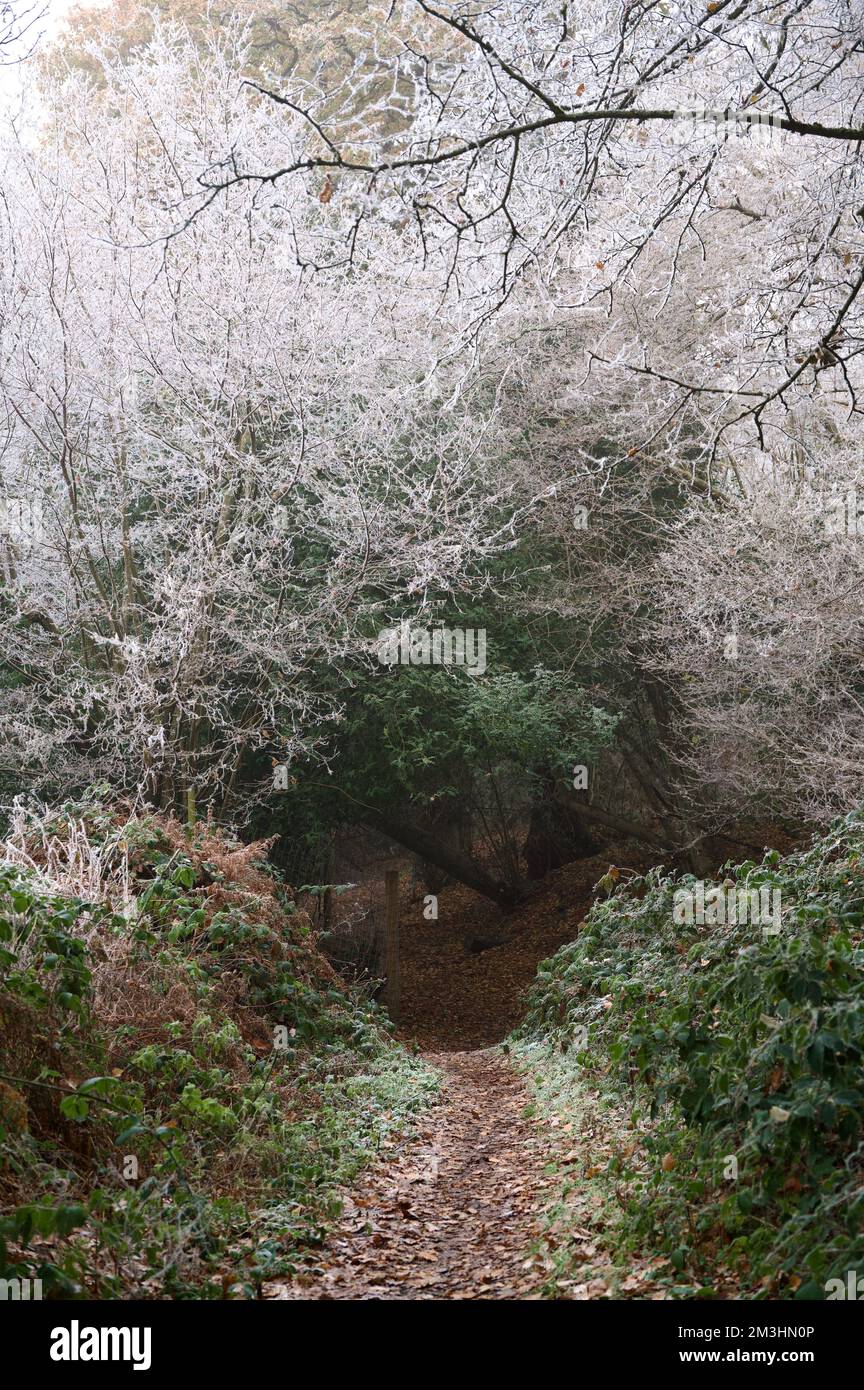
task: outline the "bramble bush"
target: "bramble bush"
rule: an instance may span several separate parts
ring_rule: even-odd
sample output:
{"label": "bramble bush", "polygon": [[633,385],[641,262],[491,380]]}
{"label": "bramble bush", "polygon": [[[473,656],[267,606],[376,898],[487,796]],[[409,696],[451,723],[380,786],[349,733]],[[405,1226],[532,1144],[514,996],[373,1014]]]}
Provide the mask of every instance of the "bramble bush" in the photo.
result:
{"label": "bramble bush", "polygon": [[572,1069],[616,1099],[632,1095],[631,1123],[641,1132],[638,1156],[610,1163],[621,1212],[615,1238],[619,1251],[654,1248],[664,1253],[676,1274],[678,1296],[709,1295],[731,1277],[743,1297],[823,1298],[825,1281],[864,1266],[864,1084],[864,813],[859,811],[838,822],[806,851],[723,867],[721,884],[780,891],[782,907],[781,930],[768,936],[759,925],[686,925],[673,921],[673,892],[696,885],[692,876],[670,876],[661,868],[613,888],[611,897],[594,905],[575,941],[541,964],[519,1039],[567,1055]]}
{"label": "bramble bush", "polygon": [[[436,1084],[430,1071],[391,1041],[386,1021],[373,1002],[343,988],[315,947],[309,922],[251,851],[207,830],[188,835],[177,823],[154,817],[123,821],[97,801],[34,826],[34,863],[0,863],[0,1277],[40,1278],[48,1297],[256,1297],[267,1280],[291,1273],[301,1248],[317,1241],[339,1206],[338,1188],[430,1099]],[[97,902],[54,891],[47,865],[38,863],[46,842],[55,847],[72,823],[78,850],[85,841],[92,861],[108,864],[112,845],[129,858],[129,891],[118,905],[108,889]]]}

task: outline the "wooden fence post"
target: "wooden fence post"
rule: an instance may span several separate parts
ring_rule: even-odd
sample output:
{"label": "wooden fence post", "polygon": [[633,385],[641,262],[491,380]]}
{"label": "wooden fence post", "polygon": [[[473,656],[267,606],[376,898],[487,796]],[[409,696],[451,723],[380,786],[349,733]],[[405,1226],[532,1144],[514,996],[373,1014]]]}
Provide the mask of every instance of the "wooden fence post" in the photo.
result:
{"label": "wooden fence post", "polygon": [[400,910],[399,875],[398,870],[386,870],[385,875],[385,901],[386,905],[385,928],[385,973],[386,977],[385,1002],[390,1016],[394,1023],[398,1023],[401,999],[400,955],[399,948],[399,914]]}

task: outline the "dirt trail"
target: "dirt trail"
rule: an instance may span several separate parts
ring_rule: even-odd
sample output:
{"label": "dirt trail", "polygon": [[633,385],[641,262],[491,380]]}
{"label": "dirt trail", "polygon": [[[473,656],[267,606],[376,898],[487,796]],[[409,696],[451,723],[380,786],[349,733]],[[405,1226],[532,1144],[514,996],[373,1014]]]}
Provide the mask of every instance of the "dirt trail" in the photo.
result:
{"label": "dirt trail", "polygon": [[347,1202],[342,1219],[314,1260],[292,1283],[268,1286],[268,1296],[284,1299],[404,1300],[516,1299],[535,1296],[542,1277],[539,1260],[530,1256],[544,1184],[539,1137],[523,1113],[527,1098],[523,1085],[503,1054],[489,1050],[432,1055],[427,1059],[445,1072],[446,1081],[441,1100],[423,1119],[418,1134],[401,1144],[392,1158],[369,1169]]}
{"label": "dirt trail", "polygon": [[421,899],[402,905],[402,1007],[398,1037],[419,1043],[429,1061],[446,1075],[441,1101],[421,1118],[416,1135],[389,1148],[361,1177],[347,1201],[339,1224],[293,1282],[268,1284],[264,1296],[278,1299],[511,1300],[538,1296],[545,1272],[541,1255],[532,1255],[544,1203],[553,1180],[543,1170],[555,1141],[544,1125],[523,1117],[529,1095],[505,1054],[495,1046],[517,1023],[524,1008],[524,990],[534,978],[538,962],[574,936],[591,900],[593,886],[612,861],[606,854],[568,866],[547,878],[505,919],[496,907],[457,885],[441,892],[439,920],[425,921]]}
{"label": "dirt trail", "polygon": [[[626,872],[645,872],[651,861],[635,851],[608,845],[602,853],[549,874],[508,916],[459,884],[441,891],[438,918],[430,922],[422,912],[423,895],[404,902],[401,919],[402,1001],[398,1038],[419,1044],[428,1060],[446,1075],[441,1101],[422,1116],[414,1137],[394,1142],[362,1176],[346,1201],[341,1221],[293,1281],[265,1285],[265,1298],[356,1300],[510,1300],[537,1297],[550,1272],[542,1255],[532,1253],[546,1203],[554,1198],[555,1178],[543,1171],[551,1157],[571,1166],[582,1154],[574,1151],[573,1126],[525,1119],[528,1094],[504,1052],[496,1046],[519,1021],[539,962],[576,936],[595,894],[597,882],[612,863]],[[583,1224],[572,1235],[580,1257],[556,1296],[587,1298],[608,1296],[606,1278],[596,1277],[596,1234],[590,1213],[597,1199],[587,1194]],[[651,1298],[653,1261],[634,1271],[623,1288]],[[588,1130],[592,1153],[605,1137]]]}
{"label": "dirt trail", "polygon": [[402,966],[402,1000],[399,1035],[432,1052],[461,1051],[488,1047],[502,1040],[517,1025],[525,1010],[524,991],[533,983],[539,962],[573,939],[594,898],[594,886],[613,862],[647,868],[649,863],[615,848],[597,856],[568,865],[532,886],[526,898],[509,915],[460,885],[445,888],[439,896],[439,919],[430,922],[423,918],[423,897],[404,902],[400,926]]}

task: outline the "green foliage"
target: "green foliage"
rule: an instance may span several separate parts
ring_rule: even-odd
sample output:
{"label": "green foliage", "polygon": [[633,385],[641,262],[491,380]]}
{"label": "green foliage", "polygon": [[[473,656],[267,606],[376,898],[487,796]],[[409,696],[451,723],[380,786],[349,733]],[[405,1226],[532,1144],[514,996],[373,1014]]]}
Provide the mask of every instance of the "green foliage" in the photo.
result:
{"label": "green foliage", "polygon": [[[123,831],[139,876],[134,906],[127,916],[54,893],[36,874],[0,865],[0,1045],[0,1127],[4,1188],[19,1194],[0,1214],[0,1277],[40,1277],[46,1289],[74,1297],[123,1297],[134,1280],[137,1297],[255,1297],[263,1279],[290,1273],[304,1244],[320,1239],[323,1226],[338,1208],[338,1187],[373,1155],[388,1132],[408,1124],[438,1084],[428,1070],[393,1043],[378,1008],[335,987],[329,970],[312,949],[301,913],[288,911],[280,888],[265,899],[228,882],[200,854],[173,852],[154,823],[135,822]],[[120,1027],[102,1019],[93,985],[100,971],[104,982],[117,952],[120,990],[145,982],[151,1003],[141,1020]],[[112,834],[111,818],[96,804],[81,808],[92,840]],[[275,1026],[281,1025],[285,1045],[274,1046]],[[42,1257],[45,1237],[51,1237],[51,1260]]]}
{"label": "green foliage", "polygon": [[633,1165],[618,1238],[625,1246],[661,1249],[680,1274],[680,1291],[691,1294],[716,1280],[720,1266],[748,1296],[823,1297],[824,1281],[864,1264],[864,1237],[861,1233],[864,1100],[864,817],[857,812],[836,825],[808,851],[784,857],[770,851],[760,865],[749,862],[725,869],[727,886],[779,890],[783,909],[780,934],[766,935],[760,925],[686,925],[673,921],[674,892],[696,882],[654,871],[593,908],[577,940],[541,965],[520,1036],[564,1053],[573,1069],[614,1096],[634,1096],[633,1123],[644,1128],[641,1163]]}
{"label": "green foliage", "polygon": [[78,1012],[82,1006],[82,998],[90,980],[90,973],[86,965],[84,944],[73,932],[87,906],[79,900],[63,898],[47,893],[13,865],[0,865],[0,989],[32,1004],[54,1003],[63,1010]]}
{"label": "green foliage", "polygon": [[353,720],[352,739],[371,756],[361,771],[367,795],[421,800],[454,794],[468,776],[492,775],[510,765],[527,781],[549,769],[563,774],[577,761],[592,762],[609,738],[615,721],[589,704],[583,692],[565,676],[538,668],[527,674],[511,672],[480,678],[442,668],[398,667],[370,684]]}
{"label": "green foliage", "polygon": [[[316,759],[292,765],[291,797],[275,798],[258,825],[262,834],[279,828],[293,840],[314,836],[353,817],[358,806],[391,813],[398,806],[420,814],[449,804],[470,811],[482,806],[486,823],[505,820],[556,773],[570,776],[574,764],[592,765],[613,740],[618,717],[595,704],[588,692],[597,688],[593,672],[572,670],[572,652],[585,645],[569,620],[547,615],[534,627],[525,612],[546,577],[546,557],[535,538],[489,563],[491,576],[511,594],[506,602],[478,576],[477,591],[484,595],[456,606],[451,595],[428,596],[428,607],[420,612],[389,610],[367,634],[371,643],[379,629],[404,621],[425,629],[437,627],[486,629],[488,671],[479,676],[456,666],[359,666],[333,683],[331,698],[343,708],[328,740],[328,774]],[[524,599],[524,608],[515,599],[517,589]],[[279,757],[278,743],[270,756]]]}

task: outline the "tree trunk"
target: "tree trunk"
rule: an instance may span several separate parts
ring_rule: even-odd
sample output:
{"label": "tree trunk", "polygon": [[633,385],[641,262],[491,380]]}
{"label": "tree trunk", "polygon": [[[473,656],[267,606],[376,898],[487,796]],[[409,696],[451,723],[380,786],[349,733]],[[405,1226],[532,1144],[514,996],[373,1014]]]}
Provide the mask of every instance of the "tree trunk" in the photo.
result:
{"label": "tree trunk", "polygon": [[[643,824],[593,806],[573,801],[573,808],[578,816],[582,816],[623,836],[634,839],[670,854],[685,853],[690,870],[698,877],[705,877],[712,871],[713,861],[704,836],[698,837],[689,844],[683,844],[678,832],[655,831]],[[569,804],[572,794],[564,794]]]}
{"label": "tree trunk", "polygon": [[555,802],[551,788],[547,797],[533,803],[523,854],[530,880],[540,879],[550,872],[576,860],[589,857],[597,853],[600,847],[572,808]]}
{"label": "tree trunk", "polygon": [[576,800],[575,794],[565,794],[565,804],[570,805],[578,817],[594,822],[622,835],[667,851],[675,850],[674,840],[639,823]]}
{"label": "tree trunk", "polygon": [[475,891],[507,910],[513,907],[521,895],[519,891],[491,877],[482,867],[466,856],[442,843],[437,837],[401,819],[392,818],[381,813],[368,811],[363,815],[364,823],[370,828],[382,833]]}

